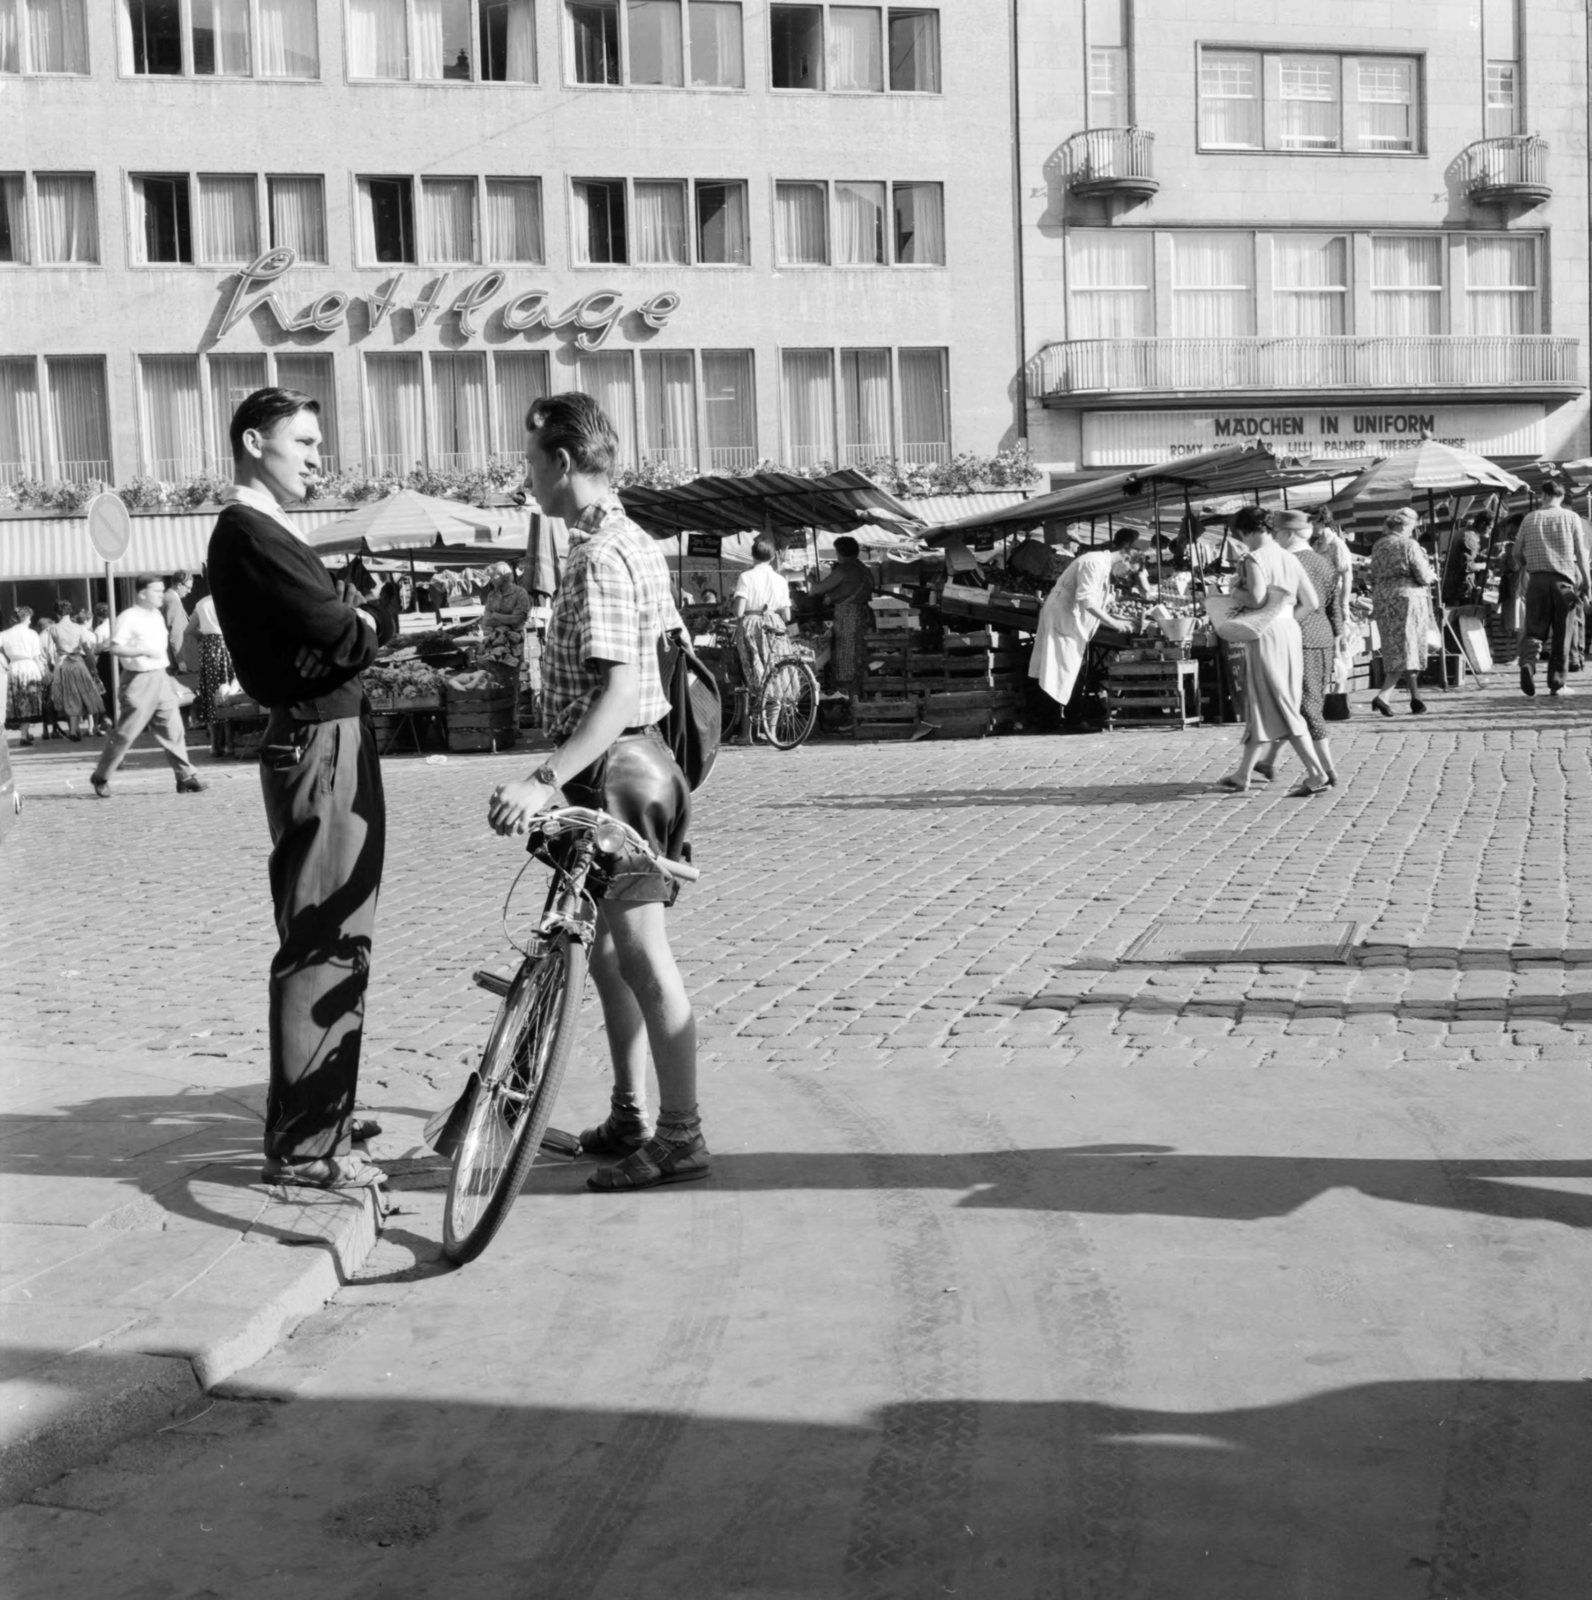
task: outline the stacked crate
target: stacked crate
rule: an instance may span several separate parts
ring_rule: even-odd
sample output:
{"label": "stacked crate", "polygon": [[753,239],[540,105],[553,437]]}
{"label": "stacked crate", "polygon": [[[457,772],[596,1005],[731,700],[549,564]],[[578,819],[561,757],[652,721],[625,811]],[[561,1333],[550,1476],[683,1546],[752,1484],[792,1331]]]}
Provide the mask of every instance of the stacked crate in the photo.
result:
{"label": "stacked crate", "polygon": [[519,734],[514,722],[514,700],[512,694],[495,690],[485,694],[475,691],[459,691],[450,685],[446,692],[447,746],[451,752],[493,751],[510,747],[516,743]]}
{"label": "stacked crate", "polygon": [[976,738],[1013,728],[1023,706],[1025,665],[1013,633],[986,628],[963,634],[922,631],[870,632],[865,641],[870,670],[863,695],[853,706],[858,737],[911,738],[928,731],[941,738]]}
{"label": "stacked crate", "polygon": [[1168,728],[1180,731],[1200,724],[1199,664],[1186,655],[1182,646],[1119,651],[1107,668],[1107,727],[1113,731],[1129,728]]}

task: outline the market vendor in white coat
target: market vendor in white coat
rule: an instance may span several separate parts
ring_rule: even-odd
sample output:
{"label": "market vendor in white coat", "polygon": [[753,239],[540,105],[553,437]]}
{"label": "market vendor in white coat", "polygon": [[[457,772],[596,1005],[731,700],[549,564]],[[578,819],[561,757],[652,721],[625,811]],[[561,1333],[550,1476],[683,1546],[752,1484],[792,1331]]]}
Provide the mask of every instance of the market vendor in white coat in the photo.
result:
{"label": "market vendor in white coat", "polygon": [[1075,558],[1058,579],[1041,609],[1028,674],[1038,681],[1044,692],[1063,706],[1070,700],[1084,663],[1089,642],[1101,626],[1123,626],[1125,621],[1109,611],[1112,579],[1139,538],[1142,530],[1126,525],[1114,531],[1109,548],[1087,551]]}

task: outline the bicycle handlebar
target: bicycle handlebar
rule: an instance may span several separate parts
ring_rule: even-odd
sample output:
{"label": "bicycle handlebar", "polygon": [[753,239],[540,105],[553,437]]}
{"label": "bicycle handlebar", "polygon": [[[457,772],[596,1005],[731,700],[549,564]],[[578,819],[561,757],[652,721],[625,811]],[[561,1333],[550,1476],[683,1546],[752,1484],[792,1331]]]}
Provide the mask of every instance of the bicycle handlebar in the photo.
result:
{"label": "bicycle handlebar", "polygon": [[612,830],[621,836],[621,842],[630,850],[645,856],[667,874],[684,882],[696,882],[701,876],[701,870],[685,862],[676,861],[661,855],[641,835],[618,819],[600,810],[577,807],[550,808],[532,819],[532,825],[541,829],[544,835],[555,837],[566,830],[578,829],[596,834],[600,830]]}

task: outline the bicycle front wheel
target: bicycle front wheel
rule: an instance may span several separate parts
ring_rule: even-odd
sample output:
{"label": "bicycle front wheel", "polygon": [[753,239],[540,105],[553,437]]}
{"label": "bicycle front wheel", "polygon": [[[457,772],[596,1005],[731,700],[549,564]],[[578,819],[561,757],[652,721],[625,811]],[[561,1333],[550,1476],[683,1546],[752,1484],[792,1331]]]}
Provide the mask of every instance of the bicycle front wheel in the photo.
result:
{"label": "bicycle front wheel", "polygon": [[573,1045],[588,956],[581,942],[560,930],[539,958],[524,962],[503,999],[484,1050],[469,1117],[456,1154],[444,1211],[443,1250],[448,1260],[461,1265],[477,1258],[502,1226],[541,1144]]}
{"label": "bicycle front wheel", "polygon": [[817,720],[819,693],[818,681],[811,667],[803,659],[787,658],[773,664],[763,679],[758,714],[760,728],[768,742],[780,749],[791,749],[810,737]]}

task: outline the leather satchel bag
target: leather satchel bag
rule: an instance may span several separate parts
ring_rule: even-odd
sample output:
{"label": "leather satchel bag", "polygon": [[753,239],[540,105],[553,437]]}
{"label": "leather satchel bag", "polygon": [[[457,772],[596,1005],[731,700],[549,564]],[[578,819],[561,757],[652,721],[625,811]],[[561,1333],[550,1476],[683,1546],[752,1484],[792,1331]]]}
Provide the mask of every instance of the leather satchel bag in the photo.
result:
{"label": "leather satchel bag", "polygon": [[716,677],[695,653],[686,635],[678,630],[658,637],[660,679],[671,706],[657,726],[693,792],[707,780],[716,759],[722,735],[722,697]]}
{"label": "leather satchel bag", "polygon": [[1236,643],[1251,643],[1260,640],[1286,611],[1292,611],[1294,603],[1284,594],[1269,596],[1266,603],[1258,608],[1247,608],[1243,599],[1237,596],[1207,595],[1205,601],[1206,612],[1217,635],[1225,641]]}

